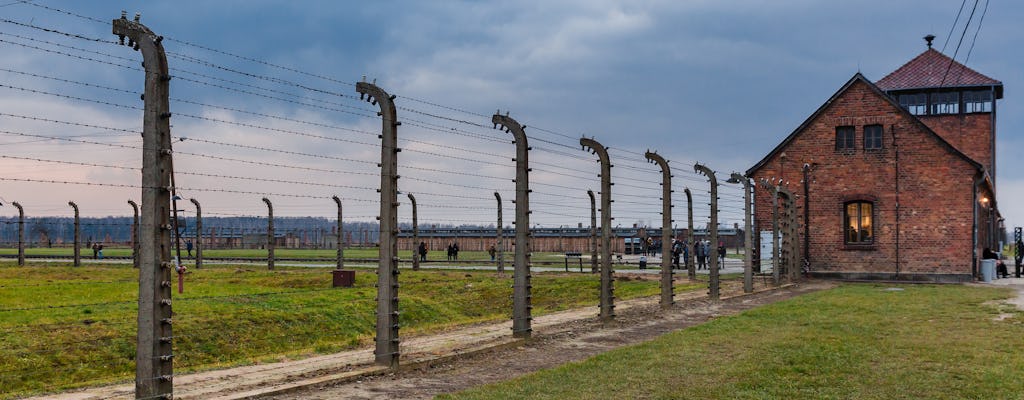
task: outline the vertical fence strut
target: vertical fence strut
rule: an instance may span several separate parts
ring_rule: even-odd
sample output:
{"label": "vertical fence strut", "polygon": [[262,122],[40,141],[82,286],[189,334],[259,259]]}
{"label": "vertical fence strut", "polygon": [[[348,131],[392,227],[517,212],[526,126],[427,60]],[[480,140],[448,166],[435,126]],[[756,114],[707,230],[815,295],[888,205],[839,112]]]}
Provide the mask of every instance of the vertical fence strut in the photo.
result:
{"label": "vertical fence strut", "polygon": [[413,231],[412,244],[412,270],[419,270],[420,266],[420,261],[416,250],[419,242],[419,235],[416,200],[413,194],[409,193],[408,197],[411,203],[412,213],[412,227]]}
{"label": "vertical fence strut", "polygon": [[499,274],[504,273],[504,251],[503,230],[502,207],[501,197],[498,192],[494,192],[497,203],[497,228],[496,232],[497,240],[496,238],[497,264],[497,271]]}
{"label": "vertical fence strut", "polygon": [[762,186],[771,194],[772,201],[771,205],[772,213],[772,271],[773,285],[780,285],[780,279],[779,271],[780,267],[779,230],[778,193],[777,186],[768,179],[761,179]]}
{"label": "vertical fence strut", "polygon": [[271,201],[267,198],[263,196],[262,201],[267,204],[268,210],[267,242],[267,264],[269,270],[274,270],[275,266],[275,243],[274,239],[275,235],[274,228],[274,224],[273,207]]}
{"label": "vertical fence strut", "polygon": [[785,253],[784,260],[789,281],[794,282],[798,279],[800,267],[799,264],[799,248],[800,244],[798,238],[797,214],[795,207],[795,197],[789,189],[781,185],[777,187],[778,195],[783,198],[783,223],[782,221],[783,242],[782,249]]}
{"label": "vertical fence strut", "polygon": [[685,262],[687,270],[688,278],[692,281],[696,280],[696,273],[694,261],[696,247],[695,246],[693,230],[694,230],[693,217],[692,194],[689,188],[684,188],[684,193],[687,200],[687,241],[686,246],[688,250],[685,255]]}
{"label": "vertical fence strut", "polygon": [[668,162],[658,154],[647,151],[644,157],[650,162],[658,164],[662,172],[662,225],[661,252],[662,256],[661,271],[661,293],[660,304],[664,309],[674,305],[672,260],[671,254],[672,224],[672,214],[671,193],[673,192],[671,184],[671,171]]}
{"label": "vertical fence strut", "polygon": [[202,239],[202,213],[200,204],[195,198],[190,198],[190,202],[193,203],[196,209],[195,238],[194,242],[195,258],[195,267],[198,269],[202,267],[203,256],[202,255],[203,248]]}
{"label": "vertical fence strut", "polygon": [[401,151],[397,146],[397,127],[401,125],[397,118],[394,97],[374,84],[365,82],[357,82],[356,89],[361,98],[374,105],[379,105],[382,124],[381,170],[380,203],[379,262],[378,267],[375,363],[397,370],[399,363],[399,329],[398,292],[397,221],[398,196],[397,153]]}
{"label": "vertical fence strut", "polygon": [[139,216],[139,208],[137,203],[132,200],[128,200],[128,203],[133,207],[133,221],[131,229],[132,256],[133,260],[133,268],[140,268],[140,263],[139,253],[140,245]]}
{"label": "vertical fence strut", "polygon": [[74,215],[74,222],[73,245],[73,263],[74,267],[79,267],[81,264],[81,257],[80,250],[81,252],[80,233],[80,220],[79,209],[76,203],[72,201],[69,201],[69,206],[73,207]]}
{"label": "vertical fence strut", "polygon": [[1014,230],[1015,261],[1015,277],[1020,278],[1022,274],[1022,261],[1024,261],[1024,238],[1022,238],[1022,227],[1015,227]]}
{"label": "vertical fence strut", "polygon": [[719,269],[717,252],[718,240],[718,199],[717,192],[718,186],[717,179],[713,170],[698,163],[693,166],[695,171],[701,173],[708,177],[710,185],[710,220],[709,224],[710,238],[710,247],[714,253],[709,255],[709,298],[713,300],[720,300],[720,290]]}
{"label": "vertical fence strut", "polygon": [[596,273],[599,271],[598,266],[598,253],[597,230],[596,205],[595,196],[592,190],[587,190],[591,206],[591,217],[590,240],[591,266],[591,272]]}
{"label": "vertical fence strut", "polygon": [[336,251],[336,270],[343,270],[343,225],[342,221],[343,213],[342,204],[340,198],[336,195],[332,197],[337,206]]}
{"label": "vertical fence strut", "polygon": [[25,266],[25,220],[23,207],[17,201],[10,203],[18,209],[19,216],[18,225],[18,266]]}
{"label": "vertical fence strut", "polygon": [[752,270],[753,266],[752,249],[753,241],[752,236],[751,183],[749,179],[741,174],[734,172],[728,182],[733,183],[742,183],[744,188],[744,279],[744,293],[753,293],[753,277]]}
{"label": "vertical fence strut", "polygon": [[600,193],[601,197],[601,266],[600,299],[600,320],[609,321],[615,318],[614,307],[614,277],[611,262],[611,206],[611,186],[612,186],[610,170],[611,166],[606,148],[595,140],[584,137],[580,139],[580,143],[584,150],[590,148],[591,153],[598,155],[601,166],[601,189]]}
{"label": "vertical fence strut", "polygon": [[112,21],[114,35],[118,35],[122,44],[127,36],[129,46],[142,53],[145,72],[142,185],[140,227],[140,265],[135,392],[136,399],[173,398],[173,367],[171,317],[171,241],[170,206],[171,162],[172,158],[168,96],[169,79],[166,57],[161,43],[162,38],[140,23],[137,14],[134,21],[129,21],[123,12],[121,18]]}
{"label": "vertical fence strut", "polygon": [[529,231],[530,227],[529,192],[529,171],[528,156],[530,148],[524,131],[525,127],[509,116],[497,113],[492,116],[492,122],[496,130],[499,126],[513,135],[516,148],[516,156],[513,160],[516,164],[516,193],[515,240],[514,244],[515,248],[513,280],[513,336],[519,338],[529,338],[532,333],[532,298],[531,269],[530,260],[531,256],[529,239],[531,235]]}

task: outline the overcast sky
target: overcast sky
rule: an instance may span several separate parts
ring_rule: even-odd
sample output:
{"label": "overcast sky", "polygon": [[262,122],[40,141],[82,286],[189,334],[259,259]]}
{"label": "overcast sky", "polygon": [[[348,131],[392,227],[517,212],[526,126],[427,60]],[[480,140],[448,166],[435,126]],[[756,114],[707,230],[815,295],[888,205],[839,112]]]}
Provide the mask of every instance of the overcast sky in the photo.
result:
{"label": "overcast sky", "polygon": [[[697,160],[718,171],[720,181],[755,164],[858,71],[875,82],[925,50],[924,34],[936,34],[935,47],[978,71],[1003,82],[1007,93],[998,105],[998,201],[1009,226],[1024,224],[1024,160],[1014,152],[1021,148],[1022,99],[1015,88],[1024,87],[1024,54],[1020,53],[1022,2],[968,2],[950,38],[962,2],[951,0],[911,1],[403,1],[31,1],[101,22],[15,1],[0,1],[0,69],[0,129],[5,158],[0,161],[0,200],[21,202],[30,215],[71,215],[66,201],[76,200],[86,216],[127,215],[127,199],[138,199],[137,177],[142,150],[112,146],[141,146],[138,134],[105,128],[141,129],[138,93],[142,91],[141,55],[125,47],[43,31],[26,25],[111,41],[110,21],[123,11],[142,14],[141,22],[164,37],[172,76],[173,135],[188,138],[175,143],[175,170],[182,197],[198,199],[209,215],[265,215],[263,195],[274,200],[275,215],[334,216],[332,193],[345,198],[346,218],[370,220],[376,215],[380,125],[375,106],[359,101],[352,84],[365,76],[398,97],[401,191],[417,195],[421,223],[488,223],[494,220],[494,191],[501,193],[506,224],[512,220],[514,191],[511,135],[492,129],[489,116],[499,109],[526,125],[532,144],[533,222],[547,227],[590,222],[587,189],[599,190],[597,159],[577,146],[581,133],[611,147],[615,225],[644,224],[661,227],[657,167],[644,161],[643,152],[650,148],[670,159],[675,171],[675,225],[685,225],[684,186],[692,189],[698,226],[707,217],[708,185],[691,167]],[[728,184],[722,187],[723,222],[740,222],[741,192]],[[94,183],[99,185],[10,181],[14,178]],[[408,201],[402,196],[401,220],[410,220]],[[24,116],[79,123],[91,127],[28,119]],[[51,140],[45,137],[64,137],[93,143]],[[5,205],[0,213],[12,216],[14,209]],[[248,58],[205,50],[190,43]]]}

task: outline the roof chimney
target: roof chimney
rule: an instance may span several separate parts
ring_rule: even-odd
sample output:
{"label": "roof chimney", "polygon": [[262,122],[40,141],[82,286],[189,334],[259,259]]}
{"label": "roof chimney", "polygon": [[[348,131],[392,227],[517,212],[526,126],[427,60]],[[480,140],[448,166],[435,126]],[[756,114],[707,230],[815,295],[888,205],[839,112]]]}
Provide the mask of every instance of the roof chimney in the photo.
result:
{"label": "roof chimney", "polygon": [[930,49],[932,46],[932,41],[936,38],[935,35],[929,34],[924,37],[925,41],[926,39],[927,47]]}

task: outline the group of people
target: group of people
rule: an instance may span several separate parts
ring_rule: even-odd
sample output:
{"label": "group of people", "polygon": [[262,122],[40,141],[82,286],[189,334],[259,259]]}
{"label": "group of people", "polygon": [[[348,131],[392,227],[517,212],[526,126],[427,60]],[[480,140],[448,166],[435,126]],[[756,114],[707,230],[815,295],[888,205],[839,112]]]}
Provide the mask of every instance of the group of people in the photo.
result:
{"label": "group of people", "polygon": [[458,260],[459,247],[457,243],[453,242],[448,245],[447,250],[447,261],[454,261]]}
{"label": "group of people", "polygon": [[[696,261],[697,270],[708,269],[709,257],[714,256],[710,247],[710,242],[706,240],[700,240],[693,244],[694,257]],[[680,257],[681,255],[685,261],[690,259],[690,246],[684,241],[673,239],[672,249],[673,265],[674,268],[681,268]],[[720,266],[724,264],[726,253],[726,249],[723,243],[720,243],[716,250]]]}
{"label": "group of people", "polygon": [[[457,243],[453,242],[447,246],[447,261],[457,261],[458,259],[459,247]],[[428,249],[426,243],[421,241],[418,246],[416,252],[420,258],[420,261],[426,261],[427,259]],[[496,246],[492,244],[488,249],[488,252],[492,261],[494,261],[496,257],[497,251]]]}

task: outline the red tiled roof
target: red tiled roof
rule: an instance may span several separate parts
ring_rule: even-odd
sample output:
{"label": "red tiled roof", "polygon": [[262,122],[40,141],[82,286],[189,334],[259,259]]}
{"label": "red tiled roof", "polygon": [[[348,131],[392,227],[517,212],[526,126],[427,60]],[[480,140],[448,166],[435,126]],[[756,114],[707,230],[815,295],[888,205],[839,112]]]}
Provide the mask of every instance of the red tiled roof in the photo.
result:
{"label": "red tiled roof", "polygon": [[947,87],[978,86],[1002,85],[1001,82],[981,74],[953,60],[935,49],[929,49],[880,80],[875,84],[884,91],[908,89]]}

